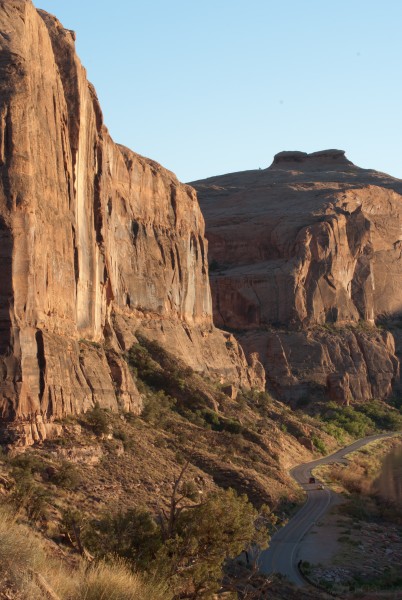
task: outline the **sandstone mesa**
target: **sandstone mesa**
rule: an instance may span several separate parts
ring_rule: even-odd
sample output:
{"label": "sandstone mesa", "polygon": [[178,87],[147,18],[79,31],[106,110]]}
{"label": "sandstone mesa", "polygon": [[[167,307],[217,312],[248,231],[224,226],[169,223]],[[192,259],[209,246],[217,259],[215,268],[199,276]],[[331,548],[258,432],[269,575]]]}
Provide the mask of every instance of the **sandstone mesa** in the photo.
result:
{"label": "sandstone mesa", "polygon": [[[399,321],[402,311],[402,181],[382,173],[357,167],[347,159],[342,150],[326,150],[309,154],[301,152],[282,152],[276,155],[271,166],[266,169],[233,173],[194,182],[205,219],[211,266],[211,280],[215,321],[218,326],[233,329],[246,352],[258,352],[266,370],[268,385],[284,398],[295,401],[318,391],[342,403],[389,396],[399,385],[400,342],[397,327],[389,331],[386,324]],[[384,324],[383,330],[373,325],[379,322]]]}

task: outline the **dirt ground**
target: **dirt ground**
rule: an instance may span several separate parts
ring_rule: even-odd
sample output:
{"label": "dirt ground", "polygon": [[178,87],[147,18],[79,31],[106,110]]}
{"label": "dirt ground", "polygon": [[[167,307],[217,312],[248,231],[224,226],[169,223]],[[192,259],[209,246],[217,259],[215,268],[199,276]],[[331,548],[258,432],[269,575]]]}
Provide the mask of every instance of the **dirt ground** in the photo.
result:
{"label": "dirt ground", "polygon": [[[379,585],[382,580],[386,583],[387,574],[401,573],[402,557],[402,531],[396,526],[356,521],[349,517],[339,515],[339,504],[332,513],[325,516],[307,535],[303,541],[300,556],[302,560],[310,563],[309,576],[312,580],[335,592],[347,592],[359,589],[362,584],[371,581]],[[398,596],[402,598],[402,589]]]}

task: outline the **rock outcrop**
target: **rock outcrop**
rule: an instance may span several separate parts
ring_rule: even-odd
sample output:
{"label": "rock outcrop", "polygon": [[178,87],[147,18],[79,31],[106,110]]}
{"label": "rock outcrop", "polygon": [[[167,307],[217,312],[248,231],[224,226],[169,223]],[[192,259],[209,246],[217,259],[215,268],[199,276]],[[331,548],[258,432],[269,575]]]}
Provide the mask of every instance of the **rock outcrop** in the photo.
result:
{"label": "rock outcrop", "polygon": [[386,322],[402,314],[402,181],[372,170],[361,169],[352,164],[341,150],[328,150],[311,154],[300,152],[280,152],[268,169],[228,174],[192,183],[197,190],[205,219],[208,240],[215,321],[219,326],[232,328],[248,353],[258,351],[266,368],[269,382],[283,397],[294,400],[312,392],[313,388],[343,402],[388,396],[399,380],[399,363],[392,334],[374,327],[379,320]]}
{"label": "rock outcrop", "polygon": [[54,418],[84,411],[98,402],[101,406],[139,412],[142,400],[122,355],[135,341],[136,330],[159,342],[193,368],[245,386],[262,385],[260,364],[249,367],[234,338],[215,329],[213,324],[203,220],[194,190],[161,166],[114,143],[104,125],[98,99],[74,50],[75,33],[65,29],[54,16],[35,9],[30,0],[0,0],[0,269],[0,414],[9,436],[22,436],[26,443],[46,437],[55,427]]}

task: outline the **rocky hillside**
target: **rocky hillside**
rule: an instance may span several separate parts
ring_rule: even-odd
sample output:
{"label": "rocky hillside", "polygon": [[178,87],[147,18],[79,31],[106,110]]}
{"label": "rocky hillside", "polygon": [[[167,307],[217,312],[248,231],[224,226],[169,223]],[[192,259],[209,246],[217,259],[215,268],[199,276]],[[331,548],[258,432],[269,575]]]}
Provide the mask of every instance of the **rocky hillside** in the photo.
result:
{"label": "rocky hillside", "polygon": [[[399,381],[399,359],[396,355],[394,336],[388,330],[388,324],[398,325],[402,310],[400,291],[402,283],[402,181],[372,170],[362,169],[352,164],[341,150],[328,150],[311,154],[300,152],[283,152],[275,156],[272,165],[266,169],[227,174],[192,183],[197,190],[207,229],[215,323],[233,330],[248,353],[258,351],[266,368],[269,384],[286,399],[297,401],[314,391],[319,398],[328,395],[340,402],[388,397]],[[375,327],[381,321],[383,328]]]}
{"label": "rocky hillside", "polygon": [[196,370],[246,386],[263,387],[263,370],[254,357],[251,369],[233,337],[214,329],[207,263],[207,245],[204,235],[204,223],[194,190],[158,164],[114,143],[105,127],[97,97],[76,54],[74,32],[64,29],[55,17],[35,9],[30,0],[0,0],[0,109],[0,262],[2,278],[0,290],[0,414],[8,439],[18,436],[25,444],[55,433],[54,418],[87,410],[98,402],[101,406],[138,412],[141,408],[141,396],[122,356],[133,344],[136,331],[160,342]]}

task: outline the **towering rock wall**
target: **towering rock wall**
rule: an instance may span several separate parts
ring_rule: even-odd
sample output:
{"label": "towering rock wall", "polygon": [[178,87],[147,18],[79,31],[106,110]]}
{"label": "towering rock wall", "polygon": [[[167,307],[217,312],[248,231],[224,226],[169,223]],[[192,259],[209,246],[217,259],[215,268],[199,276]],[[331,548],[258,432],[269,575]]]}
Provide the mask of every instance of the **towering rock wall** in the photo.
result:
{"label": "towering rock wall", "polygon": [[346,159],[343,151],[329,150],[312,154],[297,152],[281,152],[268,169],[229,174],[193,183],[198,192],[201,206],[205,217],[210,250],[214,312],[217,324],[234,329],[247,352],[258,350],[266,367],[269,382],[284,396],[292,400],[311,392],[313,384],[344,401],[387,396],[399,380],[399,361],[395,355],[394,338],[389,332],[371,327],[379,319],[388,321],[402,316],[402,182],[384,174],[358,168]]}
{"label": "towering rock wall", "polygon": [[241,350],[227,343],[227,337],[213,327],[203,218],[193,188],[179,183],[174,175],[157,164],[113,143],[105,127],[96,95],[74,51],[75,33],[63,28],[56,18],[34,8],[30,0],[0,0],[0,111],[0,412],[3,425],[30,440],[47,436],[54,418],[86,410],[96,402],[108,407],[136,411],[141,410],[141,397],[121,355],[134,341],[138,329],[185,360],[192,367],[248,386],[254,377]]}

